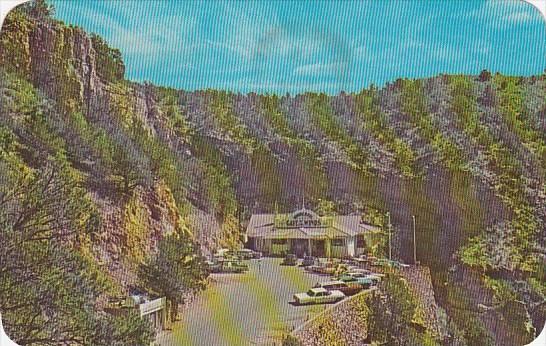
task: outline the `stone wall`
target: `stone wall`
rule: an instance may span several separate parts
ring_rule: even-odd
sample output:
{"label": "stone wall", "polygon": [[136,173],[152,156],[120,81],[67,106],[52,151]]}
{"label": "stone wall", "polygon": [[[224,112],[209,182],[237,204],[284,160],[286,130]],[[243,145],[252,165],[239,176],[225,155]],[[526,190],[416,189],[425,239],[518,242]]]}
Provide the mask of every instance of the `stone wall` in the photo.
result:
{"label": "stone wall", "polygon": [[443,337],[446,333],[445,329],[440,318],[440,309],[436,301],[429,267],[423,266],[412,266],[405,268],[401,268],[400,273],[407,281],[418,304],[417,313],[419,318],[425,327],[436,337]]}
{"label": "stone wall", "polygon": [[[366,296],[375,292],[367,290],[340,302],[328,308],[296,329],[291,333],[302,342],[304,346],[311,346],[328,345],[359,346],[367,344],[367,323],[370,311],[366,303]],[[440,317],[440,309],[436,302],[429,268],[424,266],[412,266],[407,268],[401,268],[399,273],[408,283],[409,287],[417,302],[417,320],[435,337],[441,339],[447,333]]]}
{"label": "stone wall", "polygon": [[293,335],[301,341],[304,346],[320,346],[327,345],[360,346],[366,343],[367,334],[366,323],[369,314],[369,310],[365,302],[366,296],[373,293],[367,290],[340,302],[328,308],[315,317],[293,331]]}

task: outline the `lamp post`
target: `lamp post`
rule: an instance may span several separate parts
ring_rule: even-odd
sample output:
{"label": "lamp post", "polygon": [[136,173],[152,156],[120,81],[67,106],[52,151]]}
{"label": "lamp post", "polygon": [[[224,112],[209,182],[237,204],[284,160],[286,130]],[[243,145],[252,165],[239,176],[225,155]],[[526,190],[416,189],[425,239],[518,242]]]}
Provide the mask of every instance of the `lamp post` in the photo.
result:
{"label": "lamp post", "polygon": [[412,216],[413,226],[413,254],[414,264],[417,264],[416,255],[416,222],[415,215]]}
{"label": "lamp post", "polygon": [[392,228],[391,221],[390,212],[387,212],[388,224],[388,237],[389,255],[389,260],[392,260],[392,247],[391,238]]}

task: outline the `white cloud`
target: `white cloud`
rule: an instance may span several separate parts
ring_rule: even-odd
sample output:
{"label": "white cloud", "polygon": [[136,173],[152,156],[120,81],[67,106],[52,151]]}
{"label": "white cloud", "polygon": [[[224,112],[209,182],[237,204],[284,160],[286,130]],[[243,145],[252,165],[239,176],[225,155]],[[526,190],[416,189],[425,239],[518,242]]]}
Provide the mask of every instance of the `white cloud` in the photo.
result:
{"label": "white cloud", "polygon": [[[279,57],[296,57],[300,59],[310,58],[320,50],[322,43],[317,38],[310,36],[304,32],[290,32],[281,23],[277,15],[274,11],[264,9],[260,7],[260,3],[256,3],[255,7],[251,7],[246,11],[242,11],[237,6],[230,3],[223,3],[224,19],[228,19],[227,28],[222,38],[218,37],[208,44],[218,48],[223,48],[245,59]],[[268,12],[268,16],[263,16],[264,12]]]}
{"label": "white cloud", "polygon": [[204,41],[206,45],[207,45],[214,48],[230,51],[244,57],[246,57],[250,56],[250,52],[245,46],[238,44],[230,42],[220,42],[207,39],[204,40]]}
{"label": "white cloud", "polygon": [[117,20],[111,15],[107,7],[105,12],[98,14],[83,5],[79,10],[81,16],[85,18],[103,31],[98,33],[107,39],[112,46],[121,50],[124,55],[137,56],[143,58],[154,60],[164,58],[166,53],[179,53],[191,50],[197,47],[195,43],[190,43],[189,37],[195,30],[196,22],[191,19],[172,16],[164,18],[164,23],[168,23],[171,25],[160,25],[152,20],[148,21],[138,21],[139,27],[134,27],[130,24],[137,23],[129,19],[123,21]]}
{"label": "white cloud", "polygon": [[299,58],[309,58],[319,51],[321,47],[321,42],[302,33],[294,34],[287,32],[283,27],[277,26],[269,26],[271,27],[262,28],[253,48],[253,52],[258,55],[267,57],[274,56],[296,56]]}
{"label": "white cloud", "polygon": [[361,45],[353,49],[353,56],[358,60],[366,60],[371,62],[372,61],[376,58],[376,53],[366,45]]}

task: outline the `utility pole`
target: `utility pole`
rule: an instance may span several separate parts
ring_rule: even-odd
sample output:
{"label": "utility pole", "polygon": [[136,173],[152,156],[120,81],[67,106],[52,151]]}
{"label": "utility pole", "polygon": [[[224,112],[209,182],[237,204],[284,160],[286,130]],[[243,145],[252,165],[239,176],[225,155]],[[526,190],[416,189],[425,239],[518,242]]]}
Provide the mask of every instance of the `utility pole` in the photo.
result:
{"label": "utility pole", "polygon": [[392,260],[392,247],[391,238],[392,228],[391,221],[390,212],[387,212],[388,224],[388,236],[389,256],[389,260]]}
{"label": "utility pole", "polygon": [[412,216],[413,224],[413,254],[414,264],[417,264],[416,253],[416,224],[415,215]]}

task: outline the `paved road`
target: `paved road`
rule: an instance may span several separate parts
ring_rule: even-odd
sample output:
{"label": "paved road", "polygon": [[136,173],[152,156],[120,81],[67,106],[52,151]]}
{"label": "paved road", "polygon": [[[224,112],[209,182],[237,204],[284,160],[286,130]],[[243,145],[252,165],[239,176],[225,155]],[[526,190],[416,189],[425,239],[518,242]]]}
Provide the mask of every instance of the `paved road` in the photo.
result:
{"label": "paved road", "polygon": [[312,315],[322,310],[326,306],[294,306],[289,304],[294,293],[305,291],[317,282],[329,280],[328,277],[311,274],[298,267],[280,266],[281,259],[263,258],[260,264],[257,260],[248,261],[250,269],[246,274],[213,274],[210,286],[193,301],[184,307],[182,320],[173,326],[173,331],[161,334],[157,341],[162,346],[186,345],[191,346],[210,346],[273,345],[283,334],[301,324]]}

